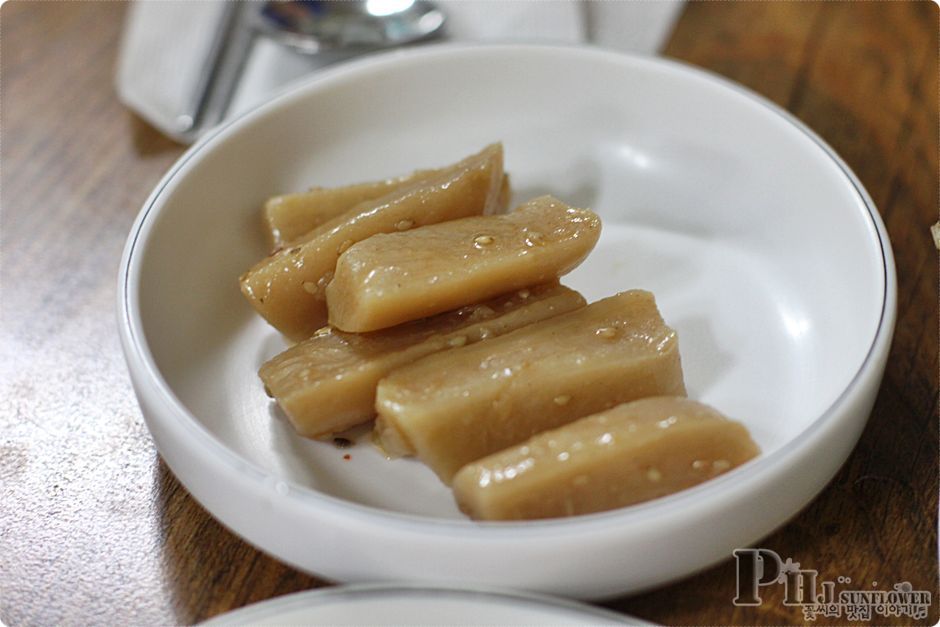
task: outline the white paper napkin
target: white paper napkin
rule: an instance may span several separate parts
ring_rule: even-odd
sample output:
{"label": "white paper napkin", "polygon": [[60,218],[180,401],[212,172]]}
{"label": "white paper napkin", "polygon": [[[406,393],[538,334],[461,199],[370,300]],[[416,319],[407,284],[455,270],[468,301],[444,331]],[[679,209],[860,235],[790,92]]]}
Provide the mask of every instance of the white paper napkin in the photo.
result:
{"label": "white paper napkin", "polygon": [[[229,2],[137,1],[128,11],[117,75],[117,91],[123,102],[166,133],[179,139],[191,139],[182,130],[194,105],[193,98],[204,78],[208,61],[225,30],[218,27],[226,20]],[[657,52],[666,40],[684,3],[678,0],[441,0],[438,4],[447,16],[445,40],[467,42],[589,43],[616,50],[652,54]],[[257,104],[288,83],[322,67],[327,57],[301,55],[265,38],[256,38],[227,112],[231,117]]]}

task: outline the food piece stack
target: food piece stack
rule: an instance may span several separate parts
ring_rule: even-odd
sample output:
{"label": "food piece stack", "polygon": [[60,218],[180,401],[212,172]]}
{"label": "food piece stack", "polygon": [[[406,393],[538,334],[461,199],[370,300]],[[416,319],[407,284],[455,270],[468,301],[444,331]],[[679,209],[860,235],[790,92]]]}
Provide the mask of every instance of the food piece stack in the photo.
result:
{"label": "food piece stack", "polygon": [[262,316],[296,344],[260,367],[260,378],[301,436],[323,438],[375,419],[374,439],[390,457],[416,456],[453,488],[460,508],[474,518],[498,520],[559,517],[611,509],[662,496],[705,481],[750,459],[759,452],[743,426],[686,397],[676,333],[664,323],[651,293],[633,289],[587,305],[581,295],[557,282],[588,256],[600,236],[601,221],[592,211],[571,207],[551,196],[537,197],[508,212],[509,180],[503,169],[503,147],[496,143],[449,167],[415,172],[402,178],[275,197],[266,204],[263,218],[276,250],[240,278],[242,293]]}

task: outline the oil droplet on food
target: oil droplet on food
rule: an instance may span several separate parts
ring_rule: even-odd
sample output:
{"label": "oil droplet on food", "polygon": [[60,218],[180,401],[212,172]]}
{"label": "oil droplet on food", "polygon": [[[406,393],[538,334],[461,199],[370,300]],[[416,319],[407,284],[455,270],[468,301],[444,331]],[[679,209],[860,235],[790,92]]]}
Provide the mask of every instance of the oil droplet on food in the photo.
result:
{"label": "oil droplet on food", "polygon": [[529,247],[538,246],[544,244],[544,236],[539,232],[531,231],[526,233],[525,240],[525,245]]}
{"label": "oil droplet on food", "polygon": [[732,466],[728,460],[720,459],[712,462],[712,467],[717,471],[721,472],[729,469]]}
{"label": "oil droplet on food", "polygon": [[447,344],[451,347],[459,347],[464,346],[467,342],[467,336],[457,336],[448,340]]}
{"label": "oil droplet on food", "polygon": [[304,281],[302,284],[303,290],[312,295],[316,295],[319,290],[316,283],[309,281]]}
{"label": "oil droplet on food", "polygon": [[493,236],[482,234],[474,237],[473,242],[474,247],[480,249],[492,245],[494,241]]}
{"label": "oil droplet on food", "polygon": [[395,226],[398,231],[405,231],[411,229],[415,224],[414,220],[409,219],[405,219],[398,222]]}
{"label": "oil droplet on food", "polygon": [[556,405],[560,406],[564,406],[568,404],[571,399],[570,395],[564,394],[566,395],[559,395],[554,397],[553,401]]}
{"label": "oil droplet on food", "polygon": [[614,339],[617,334],[617,330],[612,327],[601,327],[596,330],[595,335],[604,339]]}
{"label": "oil droplet on food", "polygon": [[518,295],[520,298],[524,300],[528,298],[531,294],[531,293],[529,289],[521,289],[523,290],[519,290]]}
{"label": "oil droplet on food", "polygon": [[707,465],[706,461],[700,460],[694,460],[691,465],[694,470],[704,470]]}
{"label": "oil droplet on food", "polygon": [[654,468],[650,468],[646,474],[647,479],[651,482],[659,482],[662,478],[662,474],[658,469]]}

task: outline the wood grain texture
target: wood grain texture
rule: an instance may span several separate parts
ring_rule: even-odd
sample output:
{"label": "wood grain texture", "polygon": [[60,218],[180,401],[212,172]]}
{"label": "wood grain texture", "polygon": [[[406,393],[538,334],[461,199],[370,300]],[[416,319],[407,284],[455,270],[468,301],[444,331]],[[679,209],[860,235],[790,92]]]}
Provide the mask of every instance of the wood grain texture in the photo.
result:
{"label": "wood grain texture", "polygon": [[[219,525],[185,491],[160,460],[144,426],[126,374],[115,331],[114,310],[117,266],[125,235],[148,192],[182,150],[125,111],[113,96],[113,70],[125,5],[113,2],[10,2],[0,8],[0,620],[9,625],[191,623],[258,600],[323,584],[258,552]],[[735,79],[791,111],[826,139],[858,174],[884,216],[895,251],[900,285],[897,329],[884,381],[869,424],[849,461],[818,499],[761,544],[819,571],[822,578],[850,576],[860,587],[904,581],[935,594],[928,625],[937,621],[938,369],[938,266],[928,227],[938,218],[938,8],[931,2],[722,2],[689,4],[677,25],[665,54]],[[772,590],[758,608],[734,608],[735,569],[729,560],[701,574],[645,594],[608,602],[606,606],[665,624],[798,624],[803,618]]]}

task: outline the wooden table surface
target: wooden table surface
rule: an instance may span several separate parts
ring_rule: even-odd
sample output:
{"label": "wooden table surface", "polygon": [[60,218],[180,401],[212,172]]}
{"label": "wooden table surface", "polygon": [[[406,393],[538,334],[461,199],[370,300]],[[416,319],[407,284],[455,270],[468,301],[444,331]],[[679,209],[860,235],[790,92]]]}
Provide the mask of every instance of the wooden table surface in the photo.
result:
{"label": "wooden table surface", "polygon": [[[109,2],[10,2],[0,9],[0,171],[0,264],[0,619],[9,625],[191,623],[252,602],[323,584],[262,554],[223,528],[191,498],[161,461],[144,426],[119,350],[114,311],[119,257],[126,234],[146,195],[183,149],[150,129],[118,104],[112,86],[124,4]],[[938,262],[928,228],[938,217],[938,8],[931,2],[719,2],[687,5],[665,53],[737,80],[790,110],[827,140],[857,173],[883,214],[897,257],[899,289],[897,330],[885,377],[870,421],[853,455],[828,487],[794,519],[759,544],[820,571],[820,578],[851,577],[860,587],[904,581],[934,594],[928,625],[937,622],[938,370]],[[712,569],[656,591],[612,601],[607,606],[664,624],[756,624],[801,622],[801,614],[772,591],[758,608],[734,608],[735,568],[730,559]]]}

